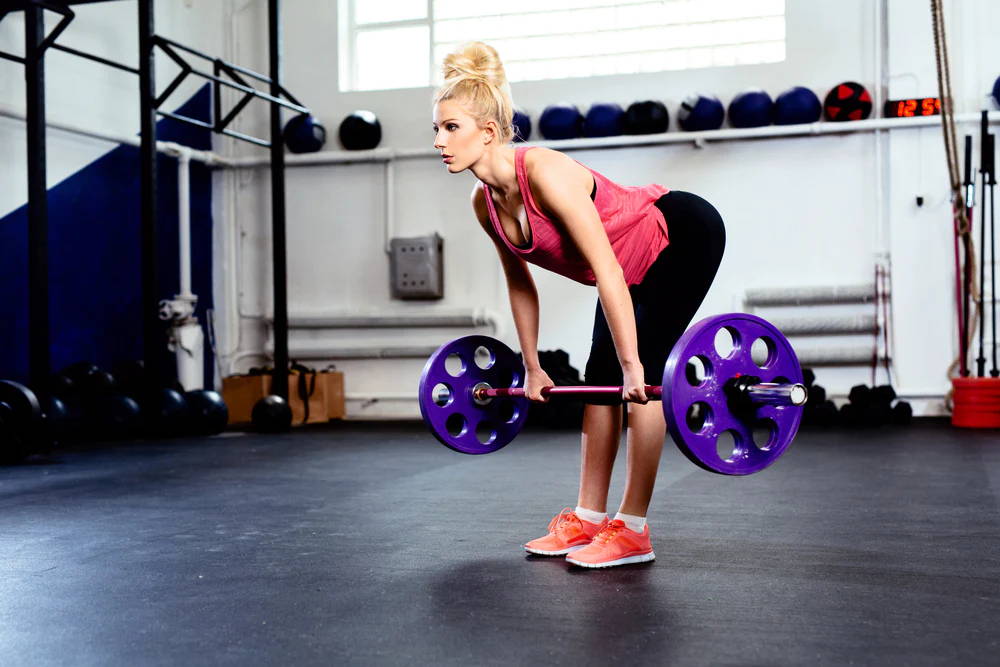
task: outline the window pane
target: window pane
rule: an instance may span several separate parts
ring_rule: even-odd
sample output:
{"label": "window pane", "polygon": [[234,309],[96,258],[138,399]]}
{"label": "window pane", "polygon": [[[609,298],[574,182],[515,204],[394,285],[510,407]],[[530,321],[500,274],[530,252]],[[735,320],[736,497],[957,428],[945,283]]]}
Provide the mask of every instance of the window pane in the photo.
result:
{"label": "window pane", "polygon": [[[483,0],[433,0],[433,19],[425,17],[427,0],[379,2],[365,0],[364,7],[369,17],[427,19],[427,27],[419,33],[429,37],[429,23],[433,20],[434,44],[421,44],[414,25],[408,29],[405,43],[396,33],[376,38],[372,30],[359,29],[358,43],[360,63],[358,85],[364,89],[396,87],[388,81],[399,81],[399,86],[440,85],[440,72],[428,72],[421,83],[418,72],[427,71],[427,49],[433,50],[435,64],[465,41],[483,41],[494,47],[503,59],[509,80],[520,81],[780,62],[785,59],[785,0],[507,0],[502,3]],[[407,53],[407,59],[400,64],[380,65],[383,54]],[[396,7],[415,7],[410,14],[392,14]],[[361,14],[361,0],[354,0]]]}
{"label": "window pane", "polygon": [[427,0],[354,0],[355,24],[365,24],[426,18],[427,14]]}
{"label": "window pane", "polygon": [[411,27],[376,30],[359,31],[357,35],[357,73],[356,90],[375,90],[427,86],[429,79],[429,56],[430,38],[428,25]]}

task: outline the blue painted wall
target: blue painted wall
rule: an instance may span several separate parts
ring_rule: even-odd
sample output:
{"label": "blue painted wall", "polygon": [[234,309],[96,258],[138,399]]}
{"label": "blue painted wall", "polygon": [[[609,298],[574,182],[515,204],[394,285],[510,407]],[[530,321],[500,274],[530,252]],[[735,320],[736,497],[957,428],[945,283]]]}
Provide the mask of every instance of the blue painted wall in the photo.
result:
{"label": "blue painted wall", "polygon": [[[109,370],[117,362],[142,358],[141,274],[140,159],[138,147],[119,146],[48,190],[50,261],[51,364],[54,371],[76,361],[89,361]],[[27,204],[0,220],[0,377],[25,382],[28,378],[28,311]],[[199,163],[191,162],[192,291],[199,297],[196,315],[204,326],[206,309],[212,309],[212,195],[210,170]],[[179,290],[177,184],[176,159],[158,155],[158,223],[159,299],[172,298]],[[158,139],[210,151],[211,131],[165,118],[157,123]],[[208,84],[178,109],[176,113],[210,122],[211,118],[211,90]],[[206,337],[205,365],[207,381],[211,387],[214,364]],[[165,368],[174,373],[173,355],[166,349],[166,325],[163,330]]]}

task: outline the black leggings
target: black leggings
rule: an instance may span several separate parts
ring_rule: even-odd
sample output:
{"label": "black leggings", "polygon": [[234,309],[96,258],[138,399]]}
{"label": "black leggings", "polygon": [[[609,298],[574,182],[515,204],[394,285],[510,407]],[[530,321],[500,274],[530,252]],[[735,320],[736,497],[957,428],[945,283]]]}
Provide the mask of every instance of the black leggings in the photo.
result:
{"label": "black leggings", "polygon": [[[681,191],[671,191],[654,203],[663,213],[668,225],[669,244],[658,256],[639,284],[629,287],[635,315],[639,357],[644,369],[646,385],[661,385],[664,365],[670,352],[691,321],[710,288],[722,258],[725,245],[725,228],[720,215],[712,205],[697,195]],[[601,303],[598,299],[590,355],[586,365],[585,382],[589,385],[623,385],[623,374],[611,333]],[[589,397],[583,400],[589,404],[621,405],[621,398]]]}

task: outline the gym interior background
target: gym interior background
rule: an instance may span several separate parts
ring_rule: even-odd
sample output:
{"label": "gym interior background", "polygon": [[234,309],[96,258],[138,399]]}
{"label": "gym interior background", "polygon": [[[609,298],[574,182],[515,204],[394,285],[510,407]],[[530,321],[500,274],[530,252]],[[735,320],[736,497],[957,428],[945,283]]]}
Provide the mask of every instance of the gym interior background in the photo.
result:
{"label": "gym interior background", "polygon": [[[951,426],[960,346],[952,195],[940,116],[885,120],[885,101],[940,97],[930,3],[899,0],[774,1],[744,4],[766,17],[741,29],[769,45],[758,63],[744,64],[720,46],[697,48],[657,69],[619,57],[623,73],[559,75],[558,60],[520,63],[512,88],[515,103],[534,123],[527,143],[551,146],[623,184],[659,183],[705,196],[727,221],[727,254],[698,316],[745,311],[802,329],[788,339],[839,409],[857,385],[891,385],[917,418],[911,425],[862,428],[827,415],[826,428],[805,426],[779,464],[743,480],[711,475],[692,466],[667,442],[651,516],[665,538],[657,563],[578,577],[525,557],[518,546],[574,495],[579,431],[533,424],[516,442],[489,457],[464,457],[439,445],[420,420],[417,384],[427,357],[446,340],[476,332],[519,349],[496,251],[469,213],[470,176],[449,177],[431,143],[431,73],[452,42],[382,57],[403,60],[385,84],[354,38],[362,3],[281,2],[281,85],[294,99],[281,124],[305,107],[327,130],[321,150],[285,154],[288,357],[309,368],[343,373],[335,421],[264,435],[239,422],[217,436],[62,437],[19,464],[0,468],[0,553],[5,554],[0,655],[7,664],[231,662],[472,663],[589,662],[633,656],[665,663],[989,662],[997,647],[987,622],[1000,611],[997,506],[1000,478],[997,430]],[[143,357],[142,233],[139,76],[51,47],[44,56],[51,372],[81,361],[110,369]],[[269,148],[160,115],[158,140],[190,147],[190,268],[180,267],[177,151],[164,146],[157,163],[157,299],[174,300],[188,271],[204,348],[194,386],[223,392],[223,380],[273,365],[272,176]],[[0,273],[3,277],[0,377],[31,386],[28,245],[28,144],[25,64],[0,60]],[[677,124],[681,103],[695,92],[715,96],[725,105],[751,87],[777,95],[798,85],[820,98],[848,80],[862,83],[874,101],[870,120],[796,125],[687,133]],[[958,139],[973,134],[978,170],[981,110],[992,133],[999,119],[1000,5],[988,0],[943,2]],[[264,0],[156,0],[155,33],[257,73],[269,73],[269,3]],[[548,142],[539,133],[540,115],[549,105],[629,104],[660,100],[671,115],[667,134]],[[569,365],[582,370],[589,349],[595,290],[533,268],[542,306],[538,349],[566,351]],[[75,15],[57,44],[138,68],[140,1],[68,2]],[[401,299],[393,291],[393,239],[441,238],[442,297]],[[211,80],[188,75],[159,108],[212,124],[215,95]],[[338,131],[345,118],[361,109],[377,116],[382,135],[375,150],[346,151]],[[228,131],[269,138],[271,104],[258,96],[230,120]],[[0,19],[0,52],[25,54],[25,12],[16,6]],[[488,41],[484,8],[457,26],[442,19],[435,31]],[[183,70],[163,48],[154,51],[158,94]],[[163,321],[159,362],[172,385],[176,364]],[[245,92],[223,87],[217,98],[225,115]],[[420,34],[434,23],[424,15],[398,24]],[[978,244],[981,189],[977,170],[974,238]],[[988,266],[982,314],[994,306]],[[456,3],[413,3],[445,14]],[[199,71],[213,65],[177,48]],[[62,15],[43,7],[46,32]],[[692,2],[647,3],[687,12]],[[612,483],[621,489],[624,452]],[[967,361],[975,376],[976,336]],[[984,347],[996,345],[987,319]]]}

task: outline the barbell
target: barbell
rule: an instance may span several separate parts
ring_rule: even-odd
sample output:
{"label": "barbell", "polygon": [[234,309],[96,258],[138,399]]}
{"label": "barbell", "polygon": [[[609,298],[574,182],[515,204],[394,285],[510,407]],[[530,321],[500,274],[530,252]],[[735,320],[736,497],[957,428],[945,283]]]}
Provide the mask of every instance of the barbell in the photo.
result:
{"label": "barbell", "polygon": [[[673,346],[662,373],[662,386],[646,386],[646,396],[661,401],[666,423],[676,445],[693,463],[708,471],[728,475],[747,475],[768,467],[784,453],[798,430],[808,393],[795,351],[779,330],[764,319],[742,312],[707,317],[689,328]],[[426,362],[419,382],[419,403],[422,416],[432,433],[443,445],[466,454],[492,453],[510,443],[524,426],[530,401],[524,395],[525,370],[518,356],[501,341],[482,335],[468,335],[443,344]],[[542,395],[553,397],[622,394],[622,387],[559,386],[543,388]],[[731,349],[719,351],[716,339],[724,329],[730,335]]]}

